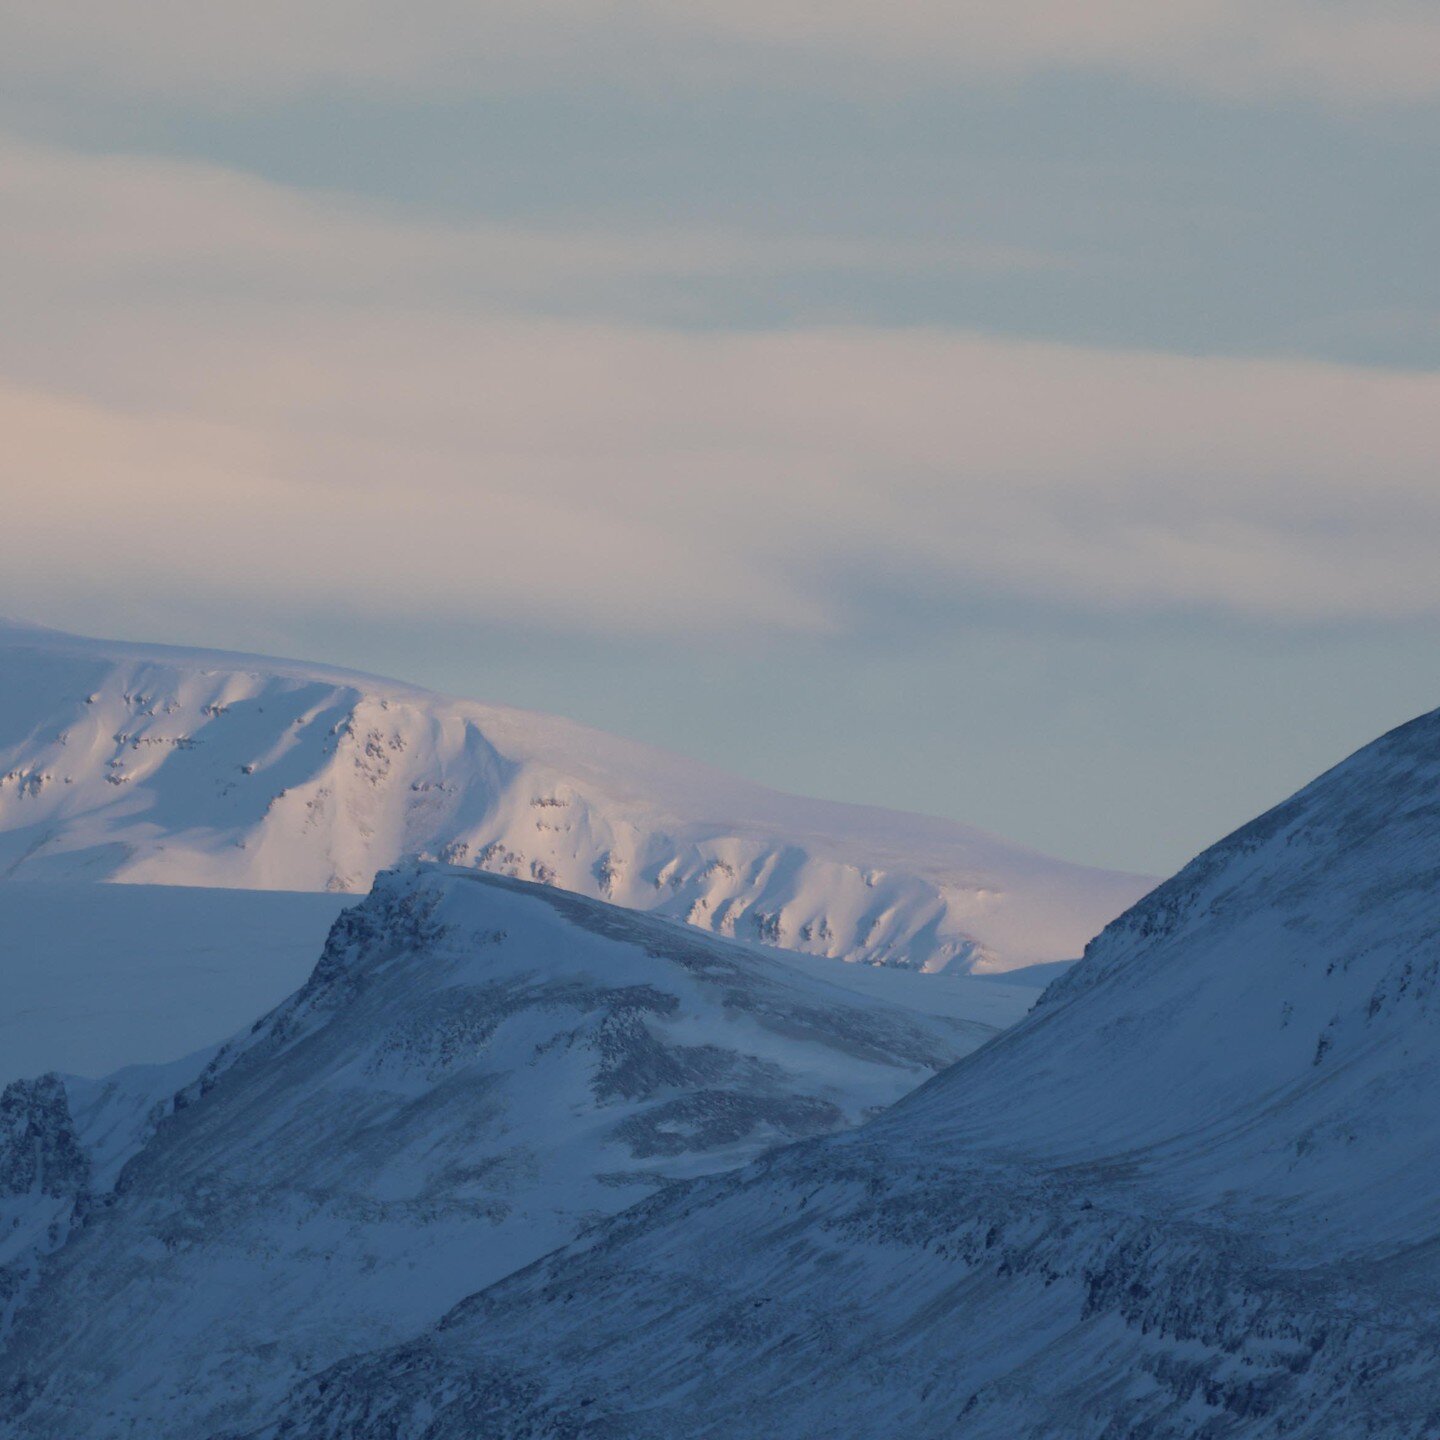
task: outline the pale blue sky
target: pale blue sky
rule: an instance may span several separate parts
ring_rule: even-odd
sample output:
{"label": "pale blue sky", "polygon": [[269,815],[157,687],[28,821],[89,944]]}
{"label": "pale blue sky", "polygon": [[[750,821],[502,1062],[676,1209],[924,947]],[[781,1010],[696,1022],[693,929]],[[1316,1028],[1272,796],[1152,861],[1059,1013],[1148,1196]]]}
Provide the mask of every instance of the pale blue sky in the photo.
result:
{"label": "pale blue sky", "polygon": [[1004,7],[844,4],[816,30],[801,6],[497,5],[489,18],[443,4],[355,6],[341,35],[319,5],[212,10],[206,25],[130,0],[23,20],[0,68],[0,415],[11,437],[0,609],[76,630],[309,655],[578,717],[794,790],[953,815],[1078,860],[1163,872],[1378,731],[1436,704],[1440,518],[1440,20],[1407,3],[1189,0],[1169,18],[1116,0],[1086,13],[1045,0]]}

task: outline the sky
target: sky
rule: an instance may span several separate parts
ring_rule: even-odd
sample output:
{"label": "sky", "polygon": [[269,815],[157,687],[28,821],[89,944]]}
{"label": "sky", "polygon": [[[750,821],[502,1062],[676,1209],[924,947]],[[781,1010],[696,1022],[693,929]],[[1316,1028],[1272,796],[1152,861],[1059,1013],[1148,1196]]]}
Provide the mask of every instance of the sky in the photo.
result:
{"label": "sky", "polygon": [[1440,185],[1440,11],[1429,0],[895,1],[726,0],[410,0],[177,7],[139,0],[37,7],[0,2],[0,612],[84,633],[304,656],[575,717],[797,792],[948,815],[1075,860],[1162,874],[1389,726],[1440,704]]}

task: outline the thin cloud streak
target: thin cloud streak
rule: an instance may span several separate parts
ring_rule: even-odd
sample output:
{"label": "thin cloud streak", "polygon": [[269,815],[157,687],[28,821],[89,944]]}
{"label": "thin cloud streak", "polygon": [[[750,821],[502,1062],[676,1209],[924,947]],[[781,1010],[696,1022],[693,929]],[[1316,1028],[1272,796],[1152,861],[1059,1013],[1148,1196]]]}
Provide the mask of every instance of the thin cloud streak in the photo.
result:
{"label": "thin cloud streak", "polygon": [[246,6],[173,7],[151,0],[87,0],[67,6],[28,6],[9,19],[0,76],[28,87],[83,87],[92,93],[178,101],[208,107],[265,104],[282,95],[380,89],[397,95],[555,88],[590,82],[640,91],[677,85],[755,83],[851,92],[901,80],[1005,79],[1058,72],[1118,75],[1224,98],[1257,99],[1284,93],[1330,104],[1426,102],[1440,96],[1440,14],[1421,0],[1173,0],[1161,5],[1139,0],[1015,0],[1003,5],[931,0],[835,0],[821,7],[790,0],[492,0],[482,7],[453,0],[355,0],[337,25],[334,8],[308,0],[257,0]]}
{"label": "thin cloud streak", "polygon": [[0,250],[9,268],[46,266],[72,291],[161,286],[177,294],[263,292],[350,299],[373,295],[451,310],[473,304],[582,303],[609,285],[836,272],[899,276],[1067,269],[1067,258],[1029,248],[975,240],[914,242],[825,234],[785,234],[728,227],[608,230],[580,223],[552,226],[427,220],[341,195],[295,189],[213,165],[141,156],[96,156],[16,142],[0,136]]}

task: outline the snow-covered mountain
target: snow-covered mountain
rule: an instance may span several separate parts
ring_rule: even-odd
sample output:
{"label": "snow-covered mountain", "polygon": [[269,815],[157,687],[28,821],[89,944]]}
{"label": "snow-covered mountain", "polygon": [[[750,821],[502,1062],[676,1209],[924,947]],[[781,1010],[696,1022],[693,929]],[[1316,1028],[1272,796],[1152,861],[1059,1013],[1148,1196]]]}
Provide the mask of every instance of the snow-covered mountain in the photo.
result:
{"label": "snow-covered mountain", "polygon": [[950,965],[985,972],[1074,957],[1099,928],[1149,887],[1146,879],[1060,863],[952,822],[784,796],[675,757],[552,717],[444,697],[394,682],[313,666],[235,655],[84,640],[30,627],[0,624],[0,876],[265,889],[364,891],[375,872],[410,854],[526,878],[631,908],[673,916],[715,933],[827,956],[937,970]]}
{"label": "snow-covered mountain", "polygon": [[151,1137],[177,1090],[193,1081],[218,1046],[169,1064],[129,1067],[101,1080],[45,1074],[33,1079],[13,1081],[0,1090],[0,1354],[9,1338],[18,1312],[34,1291],[45,1259],[59,1250],[93,1205],[112,1192],[124,1163]]}
{"label": "snow-covered mountain", "polygon": [[292,998],[214,1056],[98,1081],[16,1081],[0,1100],[0,1307],[14,1324],[0,1353],[0,1435],[71,1440],[200,1436],[261,1423],[290,1384],[356,1350],[413,1336],[469,1293],[535,1259],[595,1221],[678,1181],[741,1164],[772,1145],[856,1124],[994,1034],[1031,1004],[1034,993],[966,978],[861,970],[856,974],[935,997],[963,990],[994,1023],[920,1012],[828,981],[852,969],[738,944],[556,889],[473,872],[424,865],[382,875],[366,901],[339,917],[311,978]]}
{"label": "snow-covered mountain", "polygon": [[295,1394],[266,1440],[478,1440],[525,1435],[610,1440],[809,1440],[1145,1437],[1149,1440],[1415,1440],[1440,1435],[1440,711],[1389,734],[1205,854],[1108,928],[1025,1021],[856,1132],[788,1147],[739,1172],[661,1194],[530,1269],[480,1293],[412,1343],[341,1364]]}

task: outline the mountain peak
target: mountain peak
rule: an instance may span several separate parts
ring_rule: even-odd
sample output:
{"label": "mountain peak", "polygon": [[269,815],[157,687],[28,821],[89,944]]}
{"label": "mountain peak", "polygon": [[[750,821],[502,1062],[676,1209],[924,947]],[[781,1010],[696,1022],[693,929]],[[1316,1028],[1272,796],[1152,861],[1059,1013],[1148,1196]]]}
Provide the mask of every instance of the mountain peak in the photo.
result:
{"label": "mountain peak", "polygon": [[[85,1221],[51,1254],[0,1366],[0,1420],[26,1436],[105,1440],[117,1433],[196,1435],[261,1419],[292,1381],[364,1344],[388,1344],[435,1320],[471,1291],[529,1263],[605,1215],[747,1160],[786,1140],[813,1137],[856,1123],[995,1033],[992,1027],[856,996],[767,952],[545,887],[430,865],[382,874],[369,897],[338,919],[308,984],[217,1054],[146,1129],[127,1131],[128,1152],[112,1189],[81,1202]],[[65,1088],[54,1079],[11,1089],[31,1131],[73,1136]],[[49,1224],[77,1195],[42,1210],[34,1197],[33,1144],[13,1146],[29,1212]]]}

